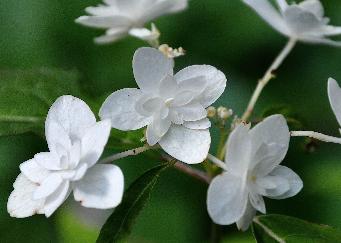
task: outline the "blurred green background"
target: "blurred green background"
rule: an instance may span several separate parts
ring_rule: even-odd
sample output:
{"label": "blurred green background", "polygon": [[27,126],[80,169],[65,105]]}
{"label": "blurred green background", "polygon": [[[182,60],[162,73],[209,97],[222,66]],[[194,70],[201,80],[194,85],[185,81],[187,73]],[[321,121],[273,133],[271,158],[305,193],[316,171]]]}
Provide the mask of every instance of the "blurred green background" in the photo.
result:
{"label": "blurred green background", "polygon": [[[76,25],[74,19],[84,14],[84,7],[100,4],[99,0],[29,0],[7,1],[2,0],[0,4],[0,70],[34,69],[44,67],[51,67],[79,72],[82,91],[94,100],[104,101],[105,96],[117,89],[135,86],[131,68],[131,61],[134,51],[145,43],[131,38],[106,46],[96,46],[92,39],[103,32]],[[236,114],[241,114],[257,82],[273,59],[285,44],[286,39],[267,26],[254,12],[237,0],[192,0],[188,9],[180,14],[162,17],[155,22],[162,33],[161,41],[175,47],[181,46],[186,49],[187,55],[176,60],[176,70],[194,64],[211,64],[224,71],[229,80],[225,94],[217,103],[233,109]],[[46,150],[46,143],[41,137],[31,134],[0,137],[0,227],[1,243],[31,242],[38,243],[54,242],[77,243],[95,242],[99,227],[106,215],[99,211],[79,209],[76,204],[68,203],[51,218],[36,216],[23,220],[9,218],[6,209],[7,199],[12,189],[12,184],[19,172],[18,165],[38,152]],[[275,104],[287,104],[304,124],[303,129],[320,131],[332,135],[338,135],[338,125],[329,105],[326,91],[327,79],[331,76],[341,81],[341,49],[323,46],[299,44],[278,72],[278,78],[270,83],[260,100],[256,114]],[[205,206],[207,186],[176,171],[170,170],[162,176],[148,205],[138,219],[128,242],[209,242],[211,225]],[[292,168],[303,178],[305,185],[303,191],[294,198],[280,201],[266,200],[268,213],[286,214],[323,224],[327,224],[341,229],[341,147],[337,145],[316,144],[316,152],[307,153],[304,139],[294,138],[289,153],[284,163]],[[160,161],[143,155],[123,160],[118,163],[124,172],[127,186],[146,170]],[[223,242],[253,242],[250,233],[240,234],[234,225],[223,229]],[[341,3],[337,0],[322,1],[333,24],[341,24]]]}

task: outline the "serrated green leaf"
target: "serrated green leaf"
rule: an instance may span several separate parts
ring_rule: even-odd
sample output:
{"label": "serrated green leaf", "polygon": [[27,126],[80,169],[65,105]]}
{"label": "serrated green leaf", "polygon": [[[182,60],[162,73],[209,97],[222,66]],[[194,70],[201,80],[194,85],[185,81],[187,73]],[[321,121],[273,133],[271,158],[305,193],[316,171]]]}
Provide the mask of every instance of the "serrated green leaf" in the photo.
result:
{"label": "serrated green leaf", "polygon": [[329,226],[324,225],[320,225],[312,223],[296,218],[288,216],[280,215],[267,215],[261,216],[255,218],[252,226],[253,230],[254,236],[258,243],[271,243],[275,242],[286,243],[300,243],[304,242],[315,243],[327,243],[332,242],[334,243],[341,242],[341,231],[335,229]]}
{"label": "serrated green leaf", "polygon": [[132,184],[127,190],[124,195],[122,202],[119,207],[117,207],[113,213],[108,219],[104,225],[101,230],[98,238],[96,242],[99,243],[105,243],[122,242],[129,234],[134,223],[140,212],[146,204],[155,185],[162,171],[163,171],[171,165],[169,164],[163,164],[165,165],[160,165],[149,170],[132,183]]}
{"label": "serrated green leaf", "polygon": [[80,96],[80,89],[77,80],[78,80],[78,76],[77,72],[72,72],[62,71],[55,69],[47,69],[43,68],[36,70],[28,70],[22,71],[18,70],[14,71],[0,71],[0,136],[18,134],[20,134],[31,131],[41,134],[43,131],[44,121],[50,106],[59,96],[70,94],[76,96]]}

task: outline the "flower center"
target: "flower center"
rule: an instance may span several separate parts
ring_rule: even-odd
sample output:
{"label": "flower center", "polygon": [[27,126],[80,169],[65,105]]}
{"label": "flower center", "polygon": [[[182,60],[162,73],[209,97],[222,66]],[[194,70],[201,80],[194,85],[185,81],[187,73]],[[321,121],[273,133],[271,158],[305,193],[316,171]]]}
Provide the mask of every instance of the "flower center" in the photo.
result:
{"label": "flower center", "polygon": [[175,98],[169,98],[165,100],[165,105],[168,107],[170,107],[171,103],[174,99]]}

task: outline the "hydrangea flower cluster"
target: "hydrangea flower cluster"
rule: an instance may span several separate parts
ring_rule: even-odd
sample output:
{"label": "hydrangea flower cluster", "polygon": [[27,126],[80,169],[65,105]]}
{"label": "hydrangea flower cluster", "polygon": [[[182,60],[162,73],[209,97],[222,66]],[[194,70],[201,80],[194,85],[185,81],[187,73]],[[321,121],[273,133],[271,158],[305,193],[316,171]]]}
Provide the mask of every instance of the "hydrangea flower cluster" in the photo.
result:
{"label": "hydrangea flower cluster", "polygon": [[[274,28],[294,41],[285,48],[259,83],[241,120],[237,115],[232,121],[228,130],[228,138],[223,141],[226,145],[221,148],[223,156],[219,159],[209,153],[211,142],[210,128],[212,120],[224,127],[233,114],[232,110],[225,107],[215,108],[211,106],[225,91],[227,80],[225,74],[211,65],[196,65],[187,67],[174,74],[174,58],[185,54],[183,49],[173,49],[167,45],[139,48],[135,53],[133,59],[133,72],[138,88],[126,88],[114,92],[104,101],[99,112],[100,121],[96,122],[95,116],[85,102],[72,96],[63,96],[57,99],[48,112],[45,125],[45,133],[49,152],[38,153],[34,157],[20,165],[20,173],[13,185],[14,189],[8,200],[8,212],[13,217],[22,218],[42,213],[47,217],[51,216],[70,194],[85,207],[103,209],[114,208],[121,203],[124,187],[124,177],[120,168],[112,164],[105,164],[108,160],[99,161],[110,135],[111,128],[128,131],[146,128],[145,135],[146,144],[138,151],[142,152],[151,148],[160,148],[174,160],[186,164],[186,172],[191,175],[197,172],[188,165],[207,162],[209,166],[220,167],[205,181],[210,181],[207,196],[207,209],[210,216],[215,223],[222,225],[237,224],[238,228],[244,231],[248,229],[257,211],[266,214],[266,209],[263,197],[275,199],[283,199],[295,196],[303,187],[303,183],[299,176],[286,166],[280,165],[286,156],[289,146],[290,136],[305,136],[312,137],[328,142],[341,143],[341,139],[328,136],[319,133],[303,131],[290,131],[284,117],[279,114],[266,117],[252,128],[248,119],[263,88],[272,79],[272,71],[278,67],[291,50],[296,41],[337,45],[341,44],[328,38],[341,33],[341,28],[328,25],[329,19],[325,17],[322,4],[317,0],[306,0],[298,4],[289,4],[284,0],[276,0],[278,10],[267,0],[243,0]],[[96,43],[109,43],[130,35],[152,42],[158,39],[160,33],[153,24],[152,31],[143,27],[146,23],[162,15],[181,11],[187,7],[187,0],[104,0],[104,4],[94,7],[87,7],[86,12],[91,16],[82,16],[75,21],[86,26],[106,29],[106,35],[96,38]],[[332,108],[341,127],[341,89],[333,78],[328,83],[328,93]],[[138,153],[134,150],[120,153],[117,159]]]}

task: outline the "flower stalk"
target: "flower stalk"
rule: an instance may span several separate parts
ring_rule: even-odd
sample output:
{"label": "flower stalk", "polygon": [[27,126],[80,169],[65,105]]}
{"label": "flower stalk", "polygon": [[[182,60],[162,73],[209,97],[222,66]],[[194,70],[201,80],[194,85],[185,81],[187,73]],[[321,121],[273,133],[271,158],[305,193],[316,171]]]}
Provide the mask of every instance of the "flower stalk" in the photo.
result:
{"label": "flower stalk", "polygon": [[341,138],[339,138],[331,136],[316,132],[310,131],[291,131],[291,136],[294,137],[308,137],[316,139],[320,141],[326,142],[329,143],[341,144]]}
{"label": "flower stalk", "polygon": [[290,38],[287,44],[274,61],[270,67],[266,72],[262,79],[260,79],[256,88],[250,100],[246,110],[243,115],[241,119],[244,121],[247,121],[251,115],[254,110],[254,108],[263,90],[272,78],[275,78],[274,73],[279,67],[290,53],[295,46],[297,40],[293,38]]}
{"label": "flower stalk", "polygon": [[98,163],[105,164],[111,163],[113,162],[120,159],[130,156],[135,156],[139,154],[157,147],[158,146],[154,146],[144,145],[144,146],[129,150],[116,154],[113,155],[103,159]]}

